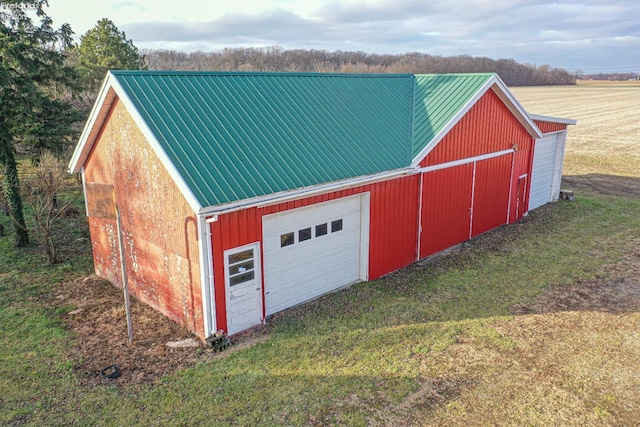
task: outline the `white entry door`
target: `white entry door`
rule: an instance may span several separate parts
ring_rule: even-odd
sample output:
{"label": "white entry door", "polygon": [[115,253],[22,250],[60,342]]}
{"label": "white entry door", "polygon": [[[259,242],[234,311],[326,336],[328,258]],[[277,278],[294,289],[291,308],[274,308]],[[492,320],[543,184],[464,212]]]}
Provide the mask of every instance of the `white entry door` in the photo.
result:
{"label": "white entry door", "polygon": [[234,334],[260,324],[262,320],[262,295],[260,259],[260,246],[258,242],[252,244],[224,251],[227,313],[228,334]]}
{"label": "white entry door", "polygon": [[357,281],[366,279],[363,273],[363,235],[368,235],[368,228],[365,220],[363,225],[362,212],[368,212],[368,198],[359,195],[334,200],[269,215],[263,217],[263,236],[265,287],[265,303],[267,316]]}

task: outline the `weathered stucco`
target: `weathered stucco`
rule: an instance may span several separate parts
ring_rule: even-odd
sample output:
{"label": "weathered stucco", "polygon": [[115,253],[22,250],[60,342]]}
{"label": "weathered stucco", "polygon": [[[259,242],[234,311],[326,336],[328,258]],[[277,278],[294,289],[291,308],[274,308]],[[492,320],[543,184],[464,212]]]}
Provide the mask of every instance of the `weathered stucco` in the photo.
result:
{"label": "weathered stucco", "polygon": [[122,103],[116,100],[85,164],[86,195],[96,274],[122,287],[116,221],[105,212],[111,188],[121,216],[128,283],[131,294],[204,338],[200,273],[196,217],[175,183]]}

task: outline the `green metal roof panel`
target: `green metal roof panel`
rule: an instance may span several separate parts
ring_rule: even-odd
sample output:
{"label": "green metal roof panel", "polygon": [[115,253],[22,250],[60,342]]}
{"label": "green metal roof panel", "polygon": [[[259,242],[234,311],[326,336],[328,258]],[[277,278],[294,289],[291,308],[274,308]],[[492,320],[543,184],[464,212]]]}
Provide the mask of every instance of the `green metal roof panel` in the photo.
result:
{"label": "green metal roof panel", "polygon": [[483,74],[453,74],[415,75],[413,123],[413,134],[411,150],[412,159],[416,157],[462,110],[495,74],[481,73]]}
{"label": "green metal roof panel", "polygon": [[202,207],[212,206],[288,190],[406,167],[412,160],[411,150],[413,75],[357,75],[335,74],[113,71],[114,75]]}

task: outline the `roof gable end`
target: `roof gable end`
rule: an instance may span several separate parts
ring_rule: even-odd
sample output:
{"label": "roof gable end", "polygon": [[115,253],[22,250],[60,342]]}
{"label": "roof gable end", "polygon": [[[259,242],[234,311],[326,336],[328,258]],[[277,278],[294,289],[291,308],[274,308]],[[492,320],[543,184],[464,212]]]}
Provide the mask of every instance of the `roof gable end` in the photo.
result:
{"label": "roof gable end", "polygon": [[414,103],[412,149],[412,166],[417,166],[435,147],[488,90],[493,90],[516,118],[535,139],[541,136],[540,131],[524,109],[516,100],[503,82],[496,74],[488,73],[476,74],[453,74],[415,75]]}
{"label": "roof gable end", "polygon": [[116,99],[121,101],[135,122],[174,181],[192,209],[197,212],[202,207],[191,190],[186,184],[182,176],[168,157],[154,134],[149,128],[146,122],[130,99],[126,92],[115,77],[114,72],[109,71],[105,78],[89,117],[81,134],[80,139],[71,158],[68,168],[69,173],[80,173],[108,117],[110,111]]}

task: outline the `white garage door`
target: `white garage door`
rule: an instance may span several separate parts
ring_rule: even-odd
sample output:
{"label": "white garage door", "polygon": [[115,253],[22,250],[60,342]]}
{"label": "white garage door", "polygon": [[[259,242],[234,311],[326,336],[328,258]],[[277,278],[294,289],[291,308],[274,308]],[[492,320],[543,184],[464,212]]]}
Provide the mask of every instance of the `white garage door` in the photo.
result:
{"label": "white garage door", "polygon": [[359,195],[287,211],[263,217],[264,278],[266,315],[272,314],[359,280],[361,276],[361,207],[363,197]]}
{"label": "white garage door", "polygon": [[529,208],[531,210],[546,204],[552,200],[552,192],[556,160],[556,154],[558,134],[550,134],[536,141],[533,163],[530,195]]}

